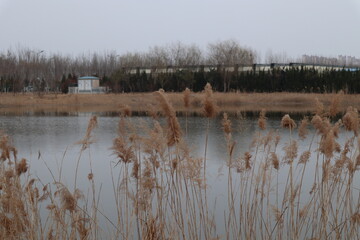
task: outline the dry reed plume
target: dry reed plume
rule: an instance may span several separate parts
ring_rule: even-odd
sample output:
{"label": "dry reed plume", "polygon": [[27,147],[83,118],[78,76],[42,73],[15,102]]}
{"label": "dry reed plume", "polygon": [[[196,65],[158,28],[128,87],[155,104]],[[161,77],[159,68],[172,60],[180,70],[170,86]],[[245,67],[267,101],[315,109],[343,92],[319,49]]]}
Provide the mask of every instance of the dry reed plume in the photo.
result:
{"label": "dry reed plume", "polygon": [[97,118],[96,116],[92,116],[89,121],[88,127],[87,128],[86,133],[83,139],[76,143],[82,145],[82,150],[84,150],[89,147],[88,146],[94,142],[93,136],[91,135],[93,131],[97,126]]}
{"label": "dry reed plume", "polygon": [[294,120],[290,118],[291,117],[288,114],[284,115],[284,116],[281,121],[281,126],[284,128],[289,128],[291,130],[295,128],[296,128],[297,125],[296,124]]}
{"label": "dry reed plume", "polygon": [[353,131],[356,136],[358,135],[359,127],[359,120],[358,111],[356,108],[350,107],[349,107],[346,112],[342,119],[344,125],[347,131]]}
{"label": "dry reed plume", "polygon": [[164,91],[162,89],[155,93],[157,94],[160,105],[164,113],[167,118],[168,124],[168,130],[167,134],[168,144],[170,146],[172,146],[180,141],[181,137],[181,131],[180,126],[176,117],[176,113],[172,106],[169,102],[166,96]]}
{"label": "dry reed plume", "polygon": [[126,117],[130,117],[132,114],[131,107],[128,105],[124,105],[121,110],[122,110],[122,114]]}
{"label": "dry reed plume", "polygon": [[216,116],[218,111],[213,95],[212,85],[211,87],[210,83],[207,83],[204,90],[205,90],[205,97],[203,101],[203,111],[205,116],[209,118],[212,118]]}
{"label": "dry reed plume", "polygon": [[308,129],[307,128],[309,124],[309,121],[307,117],[304,117],[303,121],[302,119],[299,126],[298,134],[300,138],[300,139],[304,140],[306,137],[308,133]]}
{"label": "dry reed plume", "polygon": [[343,96],[343,92],[341,90],[333,99],[332,97],[331,103],[329,109],[329,116],[331,117],[335,117],[341,110],[341,100]]}

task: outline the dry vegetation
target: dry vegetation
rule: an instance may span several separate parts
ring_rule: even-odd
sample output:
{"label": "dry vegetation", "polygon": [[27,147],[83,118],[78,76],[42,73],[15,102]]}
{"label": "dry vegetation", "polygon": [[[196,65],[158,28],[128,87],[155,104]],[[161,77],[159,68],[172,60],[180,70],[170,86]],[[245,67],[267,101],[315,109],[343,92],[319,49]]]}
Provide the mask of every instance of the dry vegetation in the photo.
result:
{"label": "dry vegetation", "polygon": [[[332,98],[326,95],[317,96],[319,100],[314,103],[314,115],[311,119],[305,118],[298,124],[287,114],[282,118],[281,125],[288,132],[283,149],[279,146],[280,136],[276,131],[267,128],[266,111],[261,111],[258,122],[259,126],[250,149],[237,155],[234,150],[237,146],[232,134],[232,123],[227,114],[223,115],[222,125],[227,154],[225,174],[227,178],[227,201],[222,220],[215,219],[212,205],[215,201],[208,196],[206,163],[208,133],[204,139],[205,151],[204,156],[194,156],[186,142],[177,120],[174,107],[170,103],[170,99],[178,104],[175,108],[180,108],[180,97],[183,101],[184,109],[192,108],[188,101],[189,91],[185,92],[185,98],[179,94],[166,94],[162,90],[153,94],[168,122],[164,127],[154,118],[150,125],[136,126],[131,124],[129,107],[124,108],[118,125],[118,135],[113,141],[112,151],[116,155],[118,162],[112,166],[113,191],[115,200],[116,221],[109,220],[110,230],[106,231],[100,227],[98,217],[101,213],[92,169],[88,177],[92,192],[85,199],[81,190],[76,188],[76,176],[73,190],[54,179],[53,183],[43,184],[39,179],[27,179],[27,164],[25,159],[18,160],[15,148],[5,134],[1,134],[0,143],[1,158],[0,171],[0,239],[102,239],[105,231],[108,239],[316,239],[359,239],[360,207],[357,177],[360,161],[359,115],[356,108],[350,107],[338,122],[334,117],[340,109],[340,94]],[[205,116],[214,117],[217,112],[216,102],[223,104],[227,101],[235,105],[248,101],[253,96],[253,101],[266,98],[268,94],[234,94],[226,95],[212,93],[211,86],[207,84],[203,101],[192,93],[190,103],[198,100]],[[81,151],[78,161],[87,161],[80,156],[90,147],[93,140],[92,131],[97,125],[97,117],[91,117],[85,138],[80,141]],[[295,99],[309,102],[314,95],[281,94],[273,96],[284,101]],[[312,140],[306,151],[299,153],[299,142],[308,137]],[[99,95],[99,99],[110,99],[117,103],[123,95]],[[225,230],[222,236],[216,230],[220,221]],[[338,142],[339,136],[344,135],[349,136],[344,144]],[[40,217],[41,206],[46,206],[46,218]],[[278,183],[281,172],[287,176],[285,182]],[[312,136],[308,136],[310,124],[316,130]],[[306,179],[311,179],[311,184],[304,184]],[[71,99],[77,96],[58,96]],[[132,107],[131,101],[125,103]],[[220,100],[223,95],[227,100]],[[136,128],[141,128],[140,135]],[[94,96],[83,96],[88,99]],[[324,98],[332,104],[327,104]]]}
{"label": "dry vegetation", "polygon": [[[40,97],[36,94],[18,94],[14,96],[13,94],[0,94],[0,112],[12,112],[16,113],[44,111],[45,112],[114,112],[118,111],[125,106],[129,106],[134,112],[146,112],[150,109],[157,110],[157,102],[152,93],[125,93],[123,94],[60,94],[56,95],[52,94],[44,95]],[[259,111],[266,109],[270,112],[313,112],[316,108],[315,99],[317,99],[326,106],[330,105],[336,94],[284,93],[224,93],[216,92],[212,95],[222,112]],[[183,102],[184,98],[183,93],[166,93],[176,112],[185,112],[202,113],[202,100],[204,97],[204,93],[189,93],[187,97],[189,100],[190,107],[185,107]],[[345,112],[347,106],[360,107],[360,95],[342,94],[340,107],[341,112]]]}

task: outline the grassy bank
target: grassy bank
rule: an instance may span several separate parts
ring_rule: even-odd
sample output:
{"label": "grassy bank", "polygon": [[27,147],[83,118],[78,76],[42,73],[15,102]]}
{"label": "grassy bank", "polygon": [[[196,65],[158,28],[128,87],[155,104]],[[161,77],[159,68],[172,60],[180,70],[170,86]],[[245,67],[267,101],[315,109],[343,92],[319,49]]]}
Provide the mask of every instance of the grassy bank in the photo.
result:
{"label": "grassy bank", "polygon": [[[45,94],[40,97],[36,94],[0,94],[0,112],[11,112],[16,113],[36,111],[53,112],[109,112],[120,111],[124,106],[128,106],[134,111],[141,112],[156,111],[157,105],[156,100],[153,93],[127,93],[125,94],[60,94],[56,95],[52,94]],[[285,93],[222,93],[218,92],[213,95],[215,101],[221,110],[225,112],[254,111],[259,111],[262,109],[267,109],[267,111],[286,112],[312,112],[316,110],[316,98],[326,106],[330,105],[334,98],[335,94]],[[347,106],[353,106],[360,109],[360,95],[341,94],[341,111],[345,111]],[[191,112],[202,112],[201,106],[204,93],[190,93],[190,106],[187,110]],[[167,93],[170,102],[178,113],[185,110],[182,93]]]}

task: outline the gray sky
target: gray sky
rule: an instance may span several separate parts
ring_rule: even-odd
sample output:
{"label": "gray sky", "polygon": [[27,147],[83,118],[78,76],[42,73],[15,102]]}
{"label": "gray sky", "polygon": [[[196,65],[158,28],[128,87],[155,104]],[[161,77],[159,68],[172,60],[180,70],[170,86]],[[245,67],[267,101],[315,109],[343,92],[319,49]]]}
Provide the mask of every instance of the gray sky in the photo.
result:
{"label": "gray sky", "polygon": [[270,48],[274,53],[281,53],[286,52],[288,56],[296,58],[304,54],[312,54],[333,57],[340,55],[350,55],[360,58],[360,0],[217,0],[84,0],[0,0],[0,52],[10,48],[15,49],[19,46],[43,50],[47,53],[77,54],[97,51],[100,52],[114,50],[120,54],[128,52],[145,51],[154,45],[163,46],[179,41],[186,44],[195,44],[205,50],[209,43],[230,39],[235,39],[243,45],[259,52],[264,56]]}

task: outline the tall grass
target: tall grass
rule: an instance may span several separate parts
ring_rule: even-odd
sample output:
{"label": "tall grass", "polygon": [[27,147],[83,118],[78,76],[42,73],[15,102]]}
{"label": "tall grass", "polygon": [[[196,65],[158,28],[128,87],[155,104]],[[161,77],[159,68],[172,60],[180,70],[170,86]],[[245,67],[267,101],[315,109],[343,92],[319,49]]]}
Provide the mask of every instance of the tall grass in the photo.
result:
{"label": "tall grass", "polygon": [[[85,112],[117,112],[122,105],[127,105],[135,112],[142,112],[147,111],[152,107],[157,107],[156,99],[152,95],[152,93],[135,93],[113,94],[59,94],[56,98],[51,94],[46,94],[41,98],[33,94],[18,94],[14,97],[13,94],[2,94],[0,96],[0,111],[4,114],[18,114],[32,112],[72,113]],[[317,93],[294,93],[284,92],[270,93],[220,92],[215,91],[213,97],[222,111],[230,112],[247,111],[260,111],[265,108],[268,112],[305,112],[314,111],[316,107],[314,100],[316,97],[326,106],[333,105],[335,112],[337,108],[344,112],[348,106],[360,107],[360,99],[359,94],[346,94],[342,93],[336,103],[335,93],[315,94]],[[176,112],[200,114],[204,111],[202,106],[203,96],[203,92],[192,92],[188,99],[189,108],[184,101],[184,93],[176,93],[172,92],[167,94]]]}
{"label": "tall grass", "polygon": [[[154,94],[167,121],[163,126],[155,116],[150,122],[135,126],[131,120],[131,110],[128,106],[124,107],[118,124],[117,135],[110,147],[116,161],[110,164],[115,219],[102,214],[100,192],[96,192],[96,183],[89,149],[93,141],[93,131],[97,124],[96,116],[91,118],[84,138],[80,142],[80,154],[75,164],[74,189],[70,190],[59,178],[50,183],[44,183],[39,179],[30,178],[26,159],[18,159],[16,148],[12,145],[9,136],[0,133],[0,239],[214,239],[360,239],[360,206],[358,176],[360,161],[359,115],[357,109],[349,107],[343,117],[337,120],[339,103],[336,99],[327,110],[319,101],[313,116],[302,119],[298,125],[287,113],[278,125],[286,132],[282,140],[278,131],[268,128],[265,110],[260,111],[257,130],[250,148],[243,152],[237,151],[238,145],[231,119],[224,113],[221,127],[224,133],[225,170],[223,174],[227,177],[226,202],[219,203],[209,197],[217,194],[209,194],[206,163],[208,156],[207,146],[208,134],[204,140],[205,152],[200,156],[195,155],[183,134],[174,109],[165,92],[161,90]],[[85,189],[78,189],[77,177],[79,161],[88,161],[90,172],[88,176],[90,191],[85,195]],[[207,85],[204,94],[204,113],[206,117],[215,117],[216,109],[212,97],[211,85]],[[299,146],[309,137],[309,144],[302,153]],[[106,223],[108,230],[100,222],[100,216]],[[339,141],[339,135],[347,139],[344,143]],[[221,220],[215,211],[223,211]],[[309,136],[309,127],[316,129]],[[282,175],[286,181],[280,181]]]}

